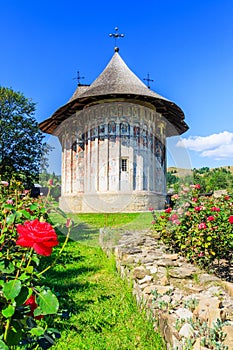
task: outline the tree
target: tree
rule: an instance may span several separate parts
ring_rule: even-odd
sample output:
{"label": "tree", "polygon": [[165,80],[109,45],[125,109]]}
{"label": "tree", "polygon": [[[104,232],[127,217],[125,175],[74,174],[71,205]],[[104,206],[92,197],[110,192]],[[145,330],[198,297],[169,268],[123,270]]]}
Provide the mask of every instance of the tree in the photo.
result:
{"label": "tree", "polygon": [[25,97],[22,93],[13,91],[12,89],[0,87],[0,173],[2,180],[9,180],[13,176],[18,179],[29,185],[37,180],[39,171],[41,157],[43,153],[43,136],[34,117],[35,109],[35,103]]}

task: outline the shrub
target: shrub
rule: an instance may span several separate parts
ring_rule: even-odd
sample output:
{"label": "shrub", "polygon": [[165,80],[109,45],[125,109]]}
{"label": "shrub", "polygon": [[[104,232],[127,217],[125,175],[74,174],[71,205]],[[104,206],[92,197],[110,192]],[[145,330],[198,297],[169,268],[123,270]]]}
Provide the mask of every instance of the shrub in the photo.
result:
{"label": "shrub", "polygon": [[168,207],[163,213],[157,213],[153,212],[154,220],[154,228],[160,235],[162,241],[172,247],[186,257],[190,261],[202,267],[210,268],[215,260],[225,259],[229,261],[232,259],[233,251],[233,205],[231,196],[223,196],[219,198],[200,196],[200,185],[191,185],[190,188],[184,187],[180,194],[172,196],[175,203],[174,209]]}
{"label": "shrub", "polygon": [[54,344],[55,338],[60,336],[56,330],[48,328],[47,318],[52,318],[47,315],[52,315],[58,312],[59,304],[56,295],[47,287],[43,283],[43,272],[49,268],[48,265],[44,271],[40,271],[41,256],[51,256],[53,247],[59,244],[54,228],[48,221],[48,217],[43,204],[40,200],[33,199],[29,197],[28,192],[24,190],[20,182],[13,180],[9,183],[5,181],[0,181],[0,205],[1,209],[0,214],[0,306],[1,310],[0,319],[0,349],[14,349],[19,345],[24,346],[28,349],[40,348],[47,349]]}

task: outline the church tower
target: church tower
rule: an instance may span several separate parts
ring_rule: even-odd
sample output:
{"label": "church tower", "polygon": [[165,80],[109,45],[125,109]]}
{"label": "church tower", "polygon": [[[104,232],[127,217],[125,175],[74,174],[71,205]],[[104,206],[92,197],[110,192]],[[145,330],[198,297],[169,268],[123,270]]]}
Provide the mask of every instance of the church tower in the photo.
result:
{"label": "church tower", "polygon": [[188,129],[183,112],[177,105],[149,89],[127,66],[120,56],[117,47],[113,56],[104,70],[90,86],[79,84],[71,99],[65,105],[61,107],[49,118],[40,124],[40,128],[43,132],[55,135],[59,138],[62,146],[62,193],[60,199],[60,208],[67,212],[116,212],[147,211],[149,207],[160,209],[164,207],[166,192],[166,137],[182,134]]}

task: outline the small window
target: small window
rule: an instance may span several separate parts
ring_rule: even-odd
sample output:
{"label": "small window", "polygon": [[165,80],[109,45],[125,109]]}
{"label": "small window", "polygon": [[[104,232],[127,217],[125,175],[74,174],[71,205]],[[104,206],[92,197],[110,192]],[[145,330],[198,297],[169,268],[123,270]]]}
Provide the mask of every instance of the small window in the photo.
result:
{"label": "small window", "polygon": [[127,159],[121,159],[121,170],[123,171],[127,171]]}

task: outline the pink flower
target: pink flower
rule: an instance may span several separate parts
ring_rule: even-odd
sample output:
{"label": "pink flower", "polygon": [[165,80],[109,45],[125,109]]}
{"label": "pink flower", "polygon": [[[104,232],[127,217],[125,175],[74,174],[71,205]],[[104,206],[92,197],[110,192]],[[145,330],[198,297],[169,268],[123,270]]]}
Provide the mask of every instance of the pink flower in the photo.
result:
{"label": "pink flower", "polygon": [[193,199],[192,197],[192,201],[197,202],[198,198],[194,197]]}
{"label": "pink flower", "polygon": [[0,184],[4,186],[9,186],[9,183],[6,181],[1,181]]}
{"label": "pink flower", "polygon": [[190,187],[191,188],[196,189],[200,189],[201,188],[200,184],[194,184],[196,185],[191,184]]}
{"label": "pink flower", "polygon": [[197,211],[201,211],[202,207],[201,206],[197,206],[193,208],[195,209],[193,210]]}
{"label": "pink flower", "polygon": [[172,222],[177,225],[180,225],[182,223],[180,221],[176,219],[177,220],[173,220]]}
{"label": "pink flower", "polygon": [[231,215],[228,219],[229,223],[233,224],[233,215]]}
{"label": "pink flower", "polygon": [[198,224],[198,229],[206,229],[207,227],[205,223],[202,223]]}
{"label": "pink flower", "polygon": [[174,194],[171,198],[176,200],[180,197],[179,196],[178,194]]}
{"label": "pink flower", "polygon": [[184,193],[185,193],[189,192],[189,188],[187,187],[183,187],[183,189]]}
{"label": "pink flower", "polygon": [[167,213],[171,213],[172,209],[170,206],[169,208],[168,208],[163,212]]}
{"label": "pink flower", "polygon": [[209,216],[207,219],[207,221],[211,221],[215,220],[215,217],[213,216]]}
{"label": "pink flower", "polygon": [[152,221],[151,223],[153,226],[156,222],[157,221]]}
{"label": "pink flower", "polygon": [[173,214],[171,218],[173,219],[171,220],[177,220],[178,219],[178,215],[177,214]]}
{"label": "pink flower", "polygon": [[198,255],[198,257],[203,257],[204,255],[203,251],[202,253],[201,251]]}
{"label": "pink flower", "polygon": [[48,186],[53,186],[53,179],[49,179],[48,182]]}
{"label": "pink flower", "polygon": [[219,212],[220,210],[220,208],[214,206],[214,207],[211,208],[211,211],[214,211]]}
{"label": "pink flower", "polygon": [[12,205],[13,204],[13,200],[12,199],[8,199],[7,202],[7,204],[11,204]]}

